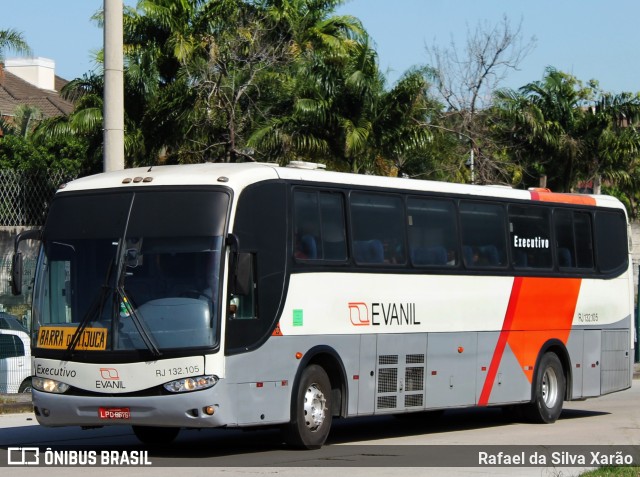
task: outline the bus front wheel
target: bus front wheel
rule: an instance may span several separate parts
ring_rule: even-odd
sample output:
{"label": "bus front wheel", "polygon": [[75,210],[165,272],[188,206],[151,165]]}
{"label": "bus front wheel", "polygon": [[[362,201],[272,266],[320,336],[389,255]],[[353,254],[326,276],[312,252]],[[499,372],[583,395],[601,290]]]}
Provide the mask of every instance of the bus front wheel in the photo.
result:
{"label": "bus front wheel", "polygon": [[291,420],[284,428],[284,434],[285,442],[292,447],[304,449],[318,449],[324,444],[331,428],[332,416],[331,384],[328,376],[323,368],[317,365],[311,365],[303,370],[298,387],[294,392],[292,405]]}
{"label": "bus front wheel", "polygon": [[152,446],[165,445],[170,444],[177,436],[180,431],[180,427],[163,427],[141,426],[132,426],[134,434],[144,444]]}
{"label": "bus front wheel", "polygon": [[540,361],[534,384],[534,395],[533,400],[528,406],[526,415],[533,421],[540,423],[553,423],[558,419],[562,411],[566,385],[565,378],[560,360],[556,354],[552,352],[547,352],[542,357]]}

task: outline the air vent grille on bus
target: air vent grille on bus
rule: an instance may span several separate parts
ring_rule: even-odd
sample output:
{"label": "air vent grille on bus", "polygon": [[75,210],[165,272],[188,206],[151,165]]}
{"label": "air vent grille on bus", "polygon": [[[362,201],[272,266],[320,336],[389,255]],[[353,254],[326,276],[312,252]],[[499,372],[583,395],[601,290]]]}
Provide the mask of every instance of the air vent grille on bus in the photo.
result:
{"label": "air vent grille on bus", "polygon": [[379,358],[379,365],[397,365],[398,363],[398,355],[380,355]]}
{"label": "air vent grille on bus", "polygon": [[424,368],[412,367],[408,367],[405,371],[405,391],[409,392],[416,391],[423,391],[424,387]]}
{"label": "air vent grille on bus", "polygon": [[378,383],[378,393],[393,393],[397,392],[398,371],[397,368],[385,368],[379,370]]}
{"label": "air vent grille on bus", "polygon": [[422,407],[423,405],[423,394],[413,394],[411,395],[405,395],[404,404],[405,407]]}
{"label": "air vent grille on bus", "polygon": [[396,405],[397,401],[396,396],[379,396],[377,402],[379,410],[380,409],[391,409],[396,408]]}

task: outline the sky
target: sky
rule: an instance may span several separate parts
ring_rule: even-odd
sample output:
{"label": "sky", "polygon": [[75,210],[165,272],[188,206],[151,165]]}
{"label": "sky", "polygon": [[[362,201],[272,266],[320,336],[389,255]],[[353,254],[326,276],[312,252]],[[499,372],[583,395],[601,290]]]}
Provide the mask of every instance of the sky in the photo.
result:
{"label": "sky", "polygon": [[[522,21],[522,38],[525,42],[535,36],[536,46],[520,65],[520,71],[511,72],[502,86],[514,88],[542,79],[546,67],[550,66],[574,75],[583,82],[596,78],[604,91],[615,93],[640,91],[640,51],[635,33],[640,26],[640,0],[347,0],[337,13],[358,17],[374,41],[381,69],[386,73],[390,86],[411,66],[429,64],[425,45],[448,46],[452,38],[459,45],[463,45],[469,32],[481,22],[496,26],[506,14],[513,28]],[[36,56],[53,59],[56,64],[56,74],[67,79],[79,77],[95,68],[94,53],[102,47],[102,31],[90,18],[103,5],[103,0],[0,0],[0,30],[13,28],[21,32]],[[124,0],[127,5],[135,5],[136,0]],[[5,57],[13,57],[10,51]]]}

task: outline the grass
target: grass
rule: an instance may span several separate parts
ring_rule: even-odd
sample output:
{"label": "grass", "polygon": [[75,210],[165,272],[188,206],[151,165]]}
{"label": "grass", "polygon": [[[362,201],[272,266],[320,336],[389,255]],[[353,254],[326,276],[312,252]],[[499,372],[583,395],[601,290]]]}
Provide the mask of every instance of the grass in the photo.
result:
{"label": "grass", "polygon": [[640,467],[603,467],[598,469],[597,469],[583,473],[580,477],[636,477],[640,476]]}

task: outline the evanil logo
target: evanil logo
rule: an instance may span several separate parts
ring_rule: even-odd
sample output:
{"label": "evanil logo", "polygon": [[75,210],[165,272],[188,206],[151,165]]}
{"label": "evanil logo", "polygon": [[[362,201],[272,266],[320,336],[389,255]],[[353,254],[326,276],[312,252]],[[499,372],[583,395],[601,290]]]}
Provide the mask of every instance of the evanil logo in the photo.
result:
{"label": "evanil logo", "polygon": [[421,324],[416,315],[416,303],[389,303],[375,302],[371,303],[359,302],[348,302],[350,320],[353,326],[396,326],[417,325]]}
{"label": "evanil logo", "polygon": [[363,326],[370,325],[369,314],[368,307],[366,303],[360,302],[351,302],[347,305],[349,306],[350,317],[351,323],[355,326]]}

